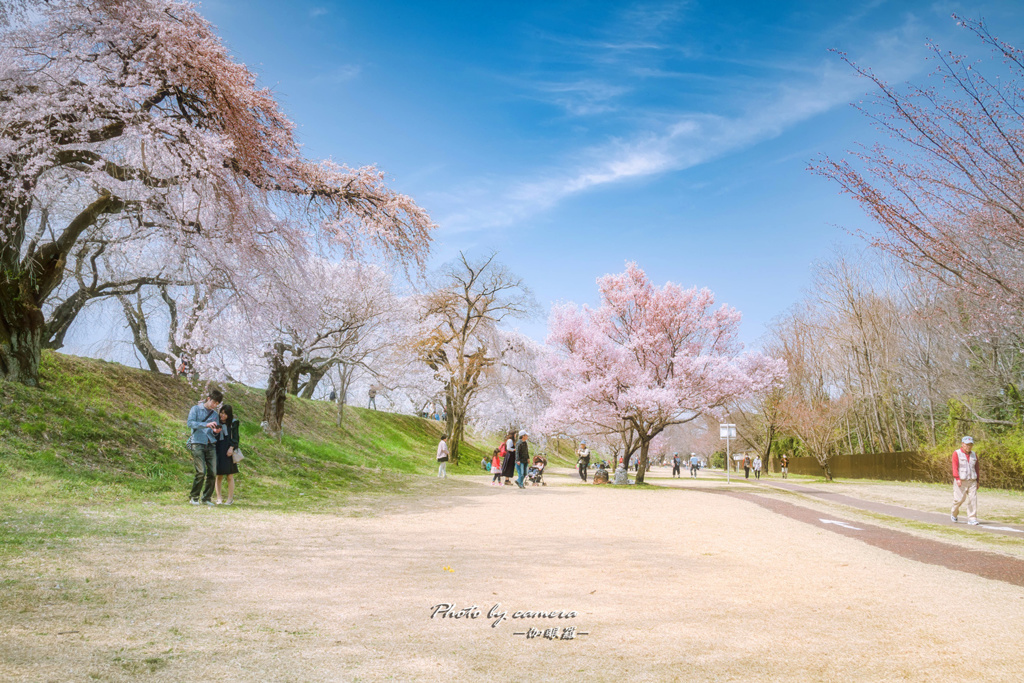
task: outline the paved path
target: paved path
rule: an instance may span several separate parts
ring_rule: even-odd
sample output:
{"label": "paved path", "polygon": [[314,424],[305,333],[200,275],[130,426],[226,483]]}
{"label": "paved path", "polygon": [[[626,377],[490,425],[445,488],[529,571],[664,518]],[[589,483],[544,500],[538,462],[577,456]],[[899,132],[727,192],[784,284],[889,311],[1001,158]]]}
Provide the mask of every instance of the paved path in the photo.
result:
{"label": "paved path", "polygon": [[[766,488],[775,488],[846,506],[899,518],[939,525],[955,526],[947,514],[917,510],[901,506],[871,501],[847,495],[781,480],[733,478],[734,486],[724,488],[725,473],[703,470],[699,480],[688,477],[666,479],[660,470],[656,470],[647,477],[650,484],[675,488],[688,487],[697,481],[714,482],[715,487],[703,490],[754,503],[770,511],[871,545],[911,560],[936,565],[1024,587],[1024,560],[996,553],[969,549],[958,545],[847,519],[760,494]],[[1024,529],[1017,525],[984,522],[976,526],[962,526],[983,533],[992,533],[1024,539]]]}
{"label": "paved path", "polygon": [[[753,487],[772,487],[820,499],[825,501],[894,517],[938,525],[967,527],[965,514],[961,514],[961,521],[957,523],[951,521],[948,513],[943,513],[918,510],[897,505],[871,501],[840,493],[823,490],[809,486],[776,479],[745,480],[741,475],[738,479],[734,476],[732,481]],[[1024,539],[1024,526],[998,522],[987,522],[979,519],[980,524],[975,527],[969,527],[979,531]],[[721,480],[725,479],[724,473],[704,470],[700,475]]]}

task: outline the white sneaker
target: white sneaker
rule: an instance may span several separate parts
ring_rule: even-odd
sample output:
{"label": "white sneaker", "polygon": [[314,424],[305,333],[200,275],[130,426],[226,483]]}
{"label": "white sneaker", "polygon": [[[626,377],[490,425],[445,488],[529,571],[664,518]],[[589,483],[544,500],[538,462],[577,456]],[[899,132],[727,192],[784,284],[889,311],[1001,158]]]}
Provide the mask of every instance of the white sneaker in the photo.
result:
{"label": "white sneaker", "polygon": [[958,521],[958,520],[957,516],[951,514],[950,517],[950,518],[953,523],[957,523]]}
{"label": "white sneaker", "polygon": [[191,500],[190,498],[190,503],[193,505],[200,505],[201,503],[199,499],[192,498]]}
{"label": "white sneaker", "polygon": [[976,520],[969,520],[968,523],[970,525],[979,525],[980,523]]}

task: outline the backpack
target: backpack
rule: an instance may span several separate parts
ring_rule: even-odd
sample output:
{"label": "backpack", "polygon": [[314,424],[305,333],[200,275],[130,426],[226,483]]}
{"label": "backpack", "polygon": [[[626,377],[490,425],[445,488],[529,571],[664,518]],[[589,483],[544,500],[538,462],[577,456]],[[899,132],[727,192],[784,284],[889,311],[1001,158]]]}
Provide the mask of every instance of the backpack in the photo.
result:
{"label": "backpack", "polygon": [[503,441],[499,447],[498,457],[504,459],[507,453],[506,443]]}

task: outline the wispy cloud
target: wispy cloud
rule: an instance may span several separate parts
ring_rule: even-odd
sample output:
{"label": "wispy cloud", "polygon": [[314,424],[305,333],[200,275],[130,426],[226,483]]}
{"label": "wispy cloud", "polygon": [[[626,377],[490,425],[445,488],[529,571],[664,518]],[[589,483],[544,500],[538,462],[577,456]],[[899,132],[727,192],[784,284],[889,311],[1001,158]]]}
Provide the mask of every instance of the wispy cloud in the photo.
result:
{"label": "wispy cloud", "polygon": [[324,84],[339,85],[353,80],[359,77],[362,71],[362,66],[357,64],[343,64],[334,67],[328,71],[313,76],[311,82],[318,84]]}
{"label": "wispy cloud", "polygon": [[[605,186],[632,181],[641,181],[664,173],[684,170],[776,137],[818,115],[857,98],[865,89],[865,83],[839,64],[829,61],[819,66],[816,78],[778,84],[767,94],[751,100],[742,112],[730,116],[713,113],[680,113],[670,117],[659,126],[633,133],[575,153],[571,162],[541,170],[527,180],[512,180],[500,187],[480,188],[459,194],[466,203],[437,218],[448,231],[459,232],[506,227],[549,209],[571,196]],[[898,62],[889,62],[893,77],[905,77],[911,67],[901,68]]]}
{"label": "wispy cloud", "polygon": [[308,15],[311,18],[315,18],[326,15],[330,12],[329,8],[321,6],[317,6],[309,10]]}

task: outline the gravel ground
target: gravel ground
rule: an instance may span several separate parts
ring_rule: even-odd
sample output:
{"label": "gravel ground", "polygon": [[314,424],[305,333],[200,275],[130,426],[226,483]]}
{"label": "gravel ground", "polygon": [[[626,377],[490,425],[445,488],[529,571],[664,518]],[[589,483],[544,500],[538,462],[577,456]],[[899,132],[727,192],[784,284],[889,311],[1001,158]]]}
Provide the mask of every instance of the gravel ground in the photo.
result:
{"label": "gravel ground", "polygon": [[[725,484],[705,478],[658,490],[583,486],[552,473],[547,488],[491,489],[479,478],[431,483],[417,496],[377,501],[336,514],[277,514],[234,508],[153,507],[153,520],[186,527],[132,543],[91,539],[69,553],[28,555],[4,567],[0,634],[0,680],[131,680],[178,681],[190,678],[254,681],[486,680],[491,681],[878,681],[1019,680],[1024,588],[912,560],[774,513],[745,500],[712,492]],[[478,607],[479,617],[431,618],[433,606]],[[512,618],[517,611],[562,612],[563,618]],[[486,615],[496,605],[507,618],[494,628]],[[558,628],[559,639],[544,638],[544,630]],[[566,627],[576,627],[573,639],[561,639]],[[514,634],[539,630],[539,638]]]}

